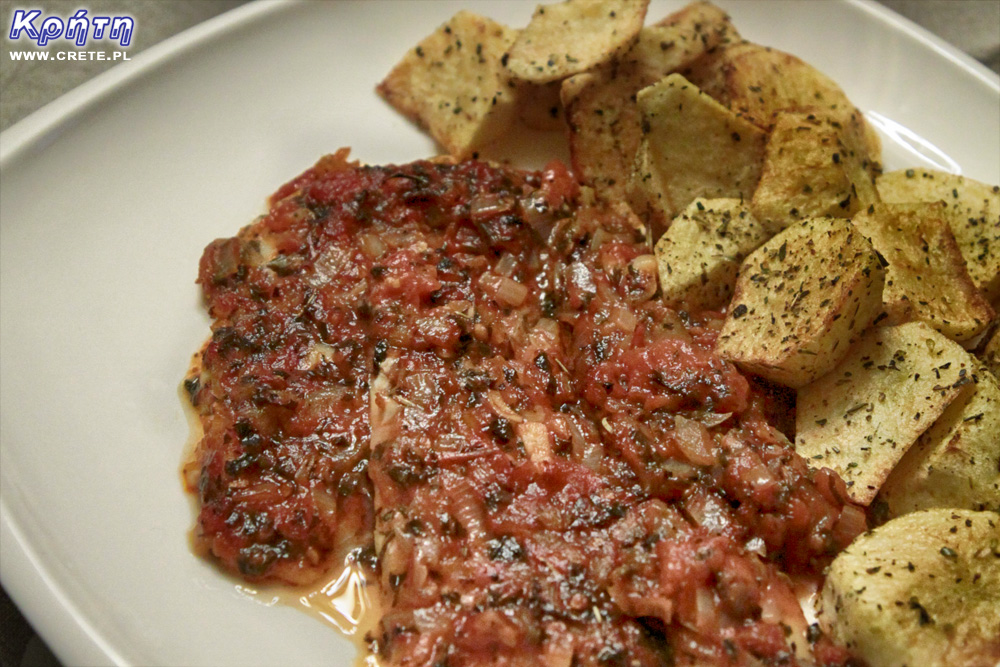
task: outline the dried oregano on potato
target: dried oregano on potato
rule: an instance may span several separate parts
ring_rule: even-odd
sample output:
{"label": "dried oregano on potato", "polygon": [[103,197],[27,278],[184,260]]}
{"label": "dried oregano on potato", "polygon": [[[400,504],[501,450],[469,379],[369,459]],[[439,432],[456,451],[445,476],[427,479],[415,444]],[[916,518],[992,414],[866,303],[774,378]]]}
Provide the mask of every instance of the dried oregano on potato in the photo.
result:
{"label": "dried oregano on potato", "polygon": [[620,60],[643,72],[651,84],[667,75],[687,67],[704,54],[720,45],[740,41],[740,36],[726,12],[709,2],[693,2],[653,24],[642,28],[634,45]]}
{"label": "dried oregano on potato", "polygon": [[604,201],[617,201],[625,198],[627,184],[634,167],[636,154],[641,140],[641,119],[636,100],[638,91],[678,69],[685,67],[707,51],[729,40],[738,38],[726,12],[708,3],[698,2],[687,6],[650,26],[643,27],[631,50],[615,62],[569,78],[562,82],[561,99],[567,121],[569,149],[574,172],[582,182],[595,188]]}
{"label": "dried oregano on potato", "polygon": [[943,667],[947,666],[994,667],[1000,659],[1000,513],[947,509],[938,509],[907,514],[860,536],[832,562],[821,595],[820,622],[835,640],[844,644],[859,658],[877,667]]}
{"label": "dried oregano on potato", "polygon": [[1000,186],[991,186],[963,176],[934,170],[913,168],[884,173],[877,180],[877,189],[883,201],[893,203],[942,201],[946,207],[946,216],[973,281],[993,303],[1000,300]]}
{"label": "dried oregano on potato", "polygon": [[637,98],[642,118],[643,147],[630,183],[629,192],[637,210],[644,211],[651,220],[669,221],[696,198],[749,198],[757,185],[767,136],[765,132],[732,112],[705,94],[679,74],[671,74],[655,84],[640,91]]}
{"label": "dried oregano on potato", "polygon": [[776,232],[799,220],[821,216],[848,217],[876,202],[875,187],[867,171],[842,138],[843,130],[838,122],[816,108],[802,111],[780,111],[775,114],[767,145],[760,179],[752,198],[751,209],[760,220]]}
{"label": "dried oregano on potato", "polygon": [[729,303],[742,260],[768,238],[768,234],[740,199],[696,199],[682,214],[675,218],[656,244],[655,249],[659,272],[659,281],[664,301],[669,305],[689,309],[717,309]]}
{"label": "dried oregano on potato", "polygon": [[877,502],[883,503],[888,516],[893,517],[917,510],[937,507],[1000,511],[1000,383],[990,371],[970,358],[972,381],[907,452],[892,471],[880,491]]}
{"label": "dried oregano on potato", "polygon": [[981,357],[989,369],[993,372],[994,376],[1000,378],[1000,327],[997,327],[990,338],[984,345],[981,353]]}
{"label": "dried oregano on potato", "polygon": [[574,173],[580,181],[594,188],[605,200],[624,200],[627,183],[632,171],[636,152],[641,139],[641,117],[634,98],[636,92],[650,83],[640,72],[630,68],[611,66],[574,76],[561,83],[561,99],[567,121],[570,158]]}
{"label": "dried oregano on potato", "polygon": [[407,53],[376,89],[391,105],[425,129],[453,156],[464,159],[502,135],[510,126],[517,114],[516,91],[509,83],[501,60],[517,32],[492,20],[467,11],[460,11],[436,31]]}
{"label": "dried oregano on potato", "polygon": [[869,505],[892,470],[908,450],[972,381],[976,367],[968,353],[957,344],[920,321],[897,326],[878,326],[866,334],[831,372],[797,391],[795,450],[815,468],[829,467],[846,481],[850,498],[860,504]]}
{"label": "dried oregano on potato", "polygon": [[625,53],[634,43],[643,24],[649,0],[567,0],[562,3],[538,6],[530,22],[520,33],[510,48],[505,61],[512,78],[539,84],[557,81],[588,70],[610,61]]}
{"label": "dried oregano on potato", "polygon": [[844,143],[866,169],[874,175],[881,157],[881,146],[878,136],[836,83],[813,66],[788,53],[748,42],[722,45],[681,72],[705,92],[735,112],[766,128],[770,126],[776,111],[816,108],[840,125]]}
{"label": "dried oregano on potato", "polygon": [[884,274],[880,260],[866,239],[846,220],[826,217],[807,220],[789,227],[748,256],[741,268],[728,314],[717,342],[716,351],[722,358],[736,363],[743,369],[790,387],[802,387],[832,369],[879,312]]}
{"label": "dried oregano on potato", "polygon": [[877,204],[853,218],[854,224],[870,241],[887,262],[885,287],[883,291],[883,306],[892,325],[920,319],[955,341],[970,341],[983,332],[995,316],[993,309],[972,280],[945,216],[945,206],[939,202],[911,204]]}

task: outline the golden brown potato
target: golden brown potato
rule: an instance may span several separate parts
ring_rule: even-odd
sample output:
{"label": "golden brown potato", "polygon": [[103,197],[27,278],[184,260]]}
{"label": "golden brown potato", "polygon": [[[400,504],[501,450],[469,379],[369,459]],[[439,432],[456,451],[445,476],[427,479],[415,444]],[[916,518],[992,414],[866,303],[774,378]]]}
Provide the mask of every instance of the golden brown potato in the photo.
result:
{"label": "golden brown potato", "polygon": [[775,112],[783,110],[800,110],[816,107],[841,124],[843,141],[864,167],[874,173],[881,158],[880,142],[877,135],[838,85],[814,67],[794,56],[775,49],[747,42],[723,46],[709,53],[682,73],[708,94],[736,112],[752,120],[762,127],[769,127]]}
{"label": "golden brown potato", "polygon": [[566,116],[571,163],[577,178],[597,191],[603,199],[611,201],[624,199],[628,180],[632,172],[637,149],[641,140],[641,116],[634,99],[635,93],[650,82],[633,68],[612,66],[572,77],[562,82],[561,97]]}
{"label": "golden brown potato", "polygon": [[820,216],[849,217],[876,202],[875,187],[868,173],[842,140],[840,125],[817,110],[807,111],[780,111],[775,114],[773,127],[769,136],[760,180],[753,195],[751,209],[760,221],[776,232],[799,220]]}
{"label": "golden brown potato", "polygon": [[1000,327],[998,327],[983,348],[981,356],[988,368],[993,372],[994,376],[1000,378]]}
{"label": "golden brown potato", "polygon": [[1000,301],[1000,186],[990,186],[963,176],[927,169],[906,169],[883,174],[877,181],[878,191],[884,201],[894,203],[944,201],[947,208],[946,216],[974,283],[994,302]]}
{"label": "golden brown potato", "polygon": [[744,258],[768,238],[766,231],[752,215],[744,203],[737,199],[696,199],[681,215],[674,219],[655,247],[660,285],[665,302],[670,305],[688,309],[717,309],[729,303],[741,264]]}
{"label": "golden brown potato", "polygon": [[634,43],[643,24],[649,0],[567,0],[562,3],[538,6],[527,28],[521,31],[508,52],[507,67],[513,78],[538,84],[553,82],[594,68],[615,59],[626,52]]}
{"label": "golden brown potato", "polygon": [[[972,373],[973,381],[906,453],[890,474],[880,492],[879,499],[887,504],[888,516],[898,516],[914,510],[934,508],[957,508],[1000,511],[1000,384],[989,370],[980,368]],[[975,369],[975,360],[970,357],[969,364]]]}
{"label": "golden brown potato", "polygon": [[642,118],[642,129],[645,154],[639,157],[629,188],[630,199],[652,220],[664,224],[683,210],[694,198],[750,198],[759,178],[766,136],[762,130],[728,110],[678,74],[671,74],[659,82],[640,91],[637,98]]}
{"label": "golden brown potato", "polygon": [[835,640],[842,642],[872,667],[994,667],[1000,659],[1000,514],[939,508],[905,515],[861,536],[834,560],[822,591],[820,620]]}
{"label": "golden brown potato", "polygon": [[698,1],[641,30],[636,44],[619,61],[567,79],[562,84],[561,98],[569,131],[570,154],[574,171],[582,182],[595,188],[604,201],[620,201],[626,197],[626,186],[632,173],[641,137],[641,119],[635,97],[639,90],[656,82],[671,72],[688,65],[707,50],[737,36],[725,12],[708,3]]}
{"label": "golden brown potato", "polygon": [[515,32],[500,24],[467,11],[461,11],[406,54],[376,89],[391,105],[425,129],[454,157],[464,158],[496,139],[508,129],[516,116],[515,90],[508,83],[501,59],[514,38]]}
{"label": "golden brown potato", "polygon": [[648,85],[669,74],[687,67],[708,51],[721,45],[740,41],[739,35],[725,11],[708,2],[693,2],[653,24],[645,27],[640,31],[637,41],[629,52],[622,57],[622,62],[631,63],[645,73],[648,79]]}
{"label": "golden brown potato", "polygon": [[853,218],[854,223],[888,263],[882,304],[892,324],[916,320],[924,321],[953,340],[962,342],[972,340],[986,329],[995,315],[992,307],[972,281],[944,214],[944,207],[940,202],[912,204],[885,204],[874,206]]}
{"label": "golden brown potato", "polygon": [[847,352],[849,347],[868,326],[880,310],[883,273],[879,260],[866,239],[844,219],[817,218],[795,224],[770,240],[747,258],[741,268],[732,303],[716,345],[716,353],[748,371],[791,387],[801,387],[830,371]]}
{"label": "golden brown potato", "polygon": [[797,396],[795,450],[815,468],[828,467],[835,471],[846,481],[850,497],[857,503],[868,505],[896,465],[921,434],[934,423],[972,380],[975,367],[969,355],[958,345],[920,321],[893,327],[877,327],[865,335],[834,370],[817,381],[799,389]]}

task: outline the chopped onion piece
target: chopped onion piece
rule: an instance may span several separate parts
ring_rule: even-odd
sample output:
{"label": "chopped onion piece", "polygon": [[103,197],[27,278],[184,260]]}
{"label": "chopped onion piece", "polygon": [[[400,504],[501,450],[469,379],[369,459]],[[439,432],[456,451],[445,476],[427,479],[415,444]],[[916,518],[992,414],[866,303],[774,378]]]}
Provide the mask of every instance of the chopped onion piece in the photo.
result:
{"label": "chopped onion piece", "polygon": [[528,294],[528,288],[525,286],[509,278],[488,272],[482,275],[479,281],[480,285],[486,290],[500,303],[513,307],[517,307],[523,304]]}
{"label": "chopped onion piece", "polygon": [[700,419],[701,423],[705,425],[708,428],[712,428],[721,425],[731,417],[733,413],[729,412],[727,413],[708,413]]}
{"label": "chopped onion piece", "polygon": [[696,523],[713,533],[720,533],[731,524],[731,518],[728,511],[728,506],[723,506],[722,501],[715,496],[706,494],[695,498],[686,505],[687,512]]}
{"label": "chopped onion piece", "polygon": [[687,419],[680,415],[676,415],[674,433],[676,443],[690,462],[699,465],[713,465],[717,459],[714,441],[703,424],[697,421]]}
{"label": "chopped onion piece", "polygon": [[611,323],[620,330],[631,334],[635,329],[638,324],[638,319],[633,311],[623,306],[615,307],[611,318]]}
{"label": "chopped onion piece", "polygon": [[537,322],[536,328],[541,330],[553,337],[558,338],[560,330],[558,321],[546,318],[542,318]]}
{"label": "chopped onion piece", "polygon": [[494,216],[514,209],[517,203],[512,199],[502,197],[496,194],[488,193],[484,193],[473,198],[469,204],[470,215],[473,219],[486,218]]}
{"label": "chopped onion piece", "polygon": [[689,464],[675,460],[666,460],[661,465],[662,469],[666,471],[671,478],[682,481],[694,479],[697,475],[697,469]]}
{"label": "chopped onion piece", "polygon": [[630,289],[628,298],[632,301],[641,302],[652,298],[657,289],[659,282],[657,261],[653,254],[645,254],[635,257],[629,264],[628,269],[633,278],[632,284],[638,289]]}
{"label": "chopped onion piece", "polygon": [[747,541],[745,547],[747,550],[762,557],[766,557],[766,545],[762,538],[758,536],[755,536]]}
{"label": "chopped onion piece", "polygon": [[507,252],[504,252],[493,269],[493,272],[501,276],[510,277],[517,264],[516,258],[511,254]]}
{"label": "chopped onion piece", "polygon": [[549,460],[552,458],[552,452],[548,428],[542,423],[538,422],[524,422],[517,426],[517,432],[524,444],[525,449],[532,461],[537,462]]}
{"label": "chopped onion piece", "polygon": [[386,244],[377,234],[367,233],[360,235],[359,239],[362,249],[366,256],[372,259],[377,259],[383,255],[387,249]]}
{"label": "chopped onion piece", "polygon": [[499,392],[495,390],[491,390],[487,392],[487,399],[490,404],[498,415],[505,418],[514,423],[519,423],[524,421],[520,415],[510,408],[504,400]]}
{"label": "chopped onion piece", "polygon": [[714,591],[706,588],[698,588],[696,592],[695,609],[696,616],[695,621],[696,628],[695,629],[703,633],[711,633],[717,624],[718,613]]}
{"label": "chopped onion piece", "polygon": [[449,474],[447,480],[452,490],[450,497],[451,503],[451,512],[466,531],[471,544],[475,545],[484,540],[486,535],[485,527],[485,520],[479,500],[469,480],[459,475]]}

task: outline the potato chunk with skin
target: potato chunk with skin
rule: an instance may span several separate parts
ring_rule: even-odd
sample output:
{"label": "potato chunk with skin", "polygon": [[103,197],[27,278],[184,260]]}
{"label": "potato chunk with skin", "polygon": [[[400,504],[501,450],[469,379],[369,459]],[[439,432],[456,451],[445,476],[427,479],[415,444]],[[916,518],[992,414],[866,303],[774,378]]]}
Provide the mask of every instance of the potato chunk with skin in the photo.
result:
{"label": "potato chunk with skin", "polygon": [[696,198],[749,198],[757,186],[767,133],[728,110],[678,74],[671,74],[659,82],[640,91],[637,97],[642,119],[642,127],[646,161],[638,163],[631,184],[632,200],[653,220],[670,220]]}
{"label": "potato chunk with skin", "polygon": [[650,83],[638,71],[625,66],[615,65],[572,77],[562,82],[560,94],[567,121],[570,156],[574,172],[582,182],[594,188],[604,199],[612,200],[624,200],[627,182],[632,172],[636,152],[641,139],[641,116],[634,98],[636,92]]}
{"label": "potato chunk with skin", "polygon": [[520,33],[508,51],[507,68],[514,78],[539,84],[560,80],[591,69],[614,59],[628,50],[635,41],[643,24],[649,0],[567,0],[562,3],[538,6],[527,27]]}
{"label": "potato chunk with skin", "polygon": [[[890,474],[880,492],[879,500],[886,503],[889,516],[898,516],[914,510],[938,507],[1000,511],[1000,384],[990,371],[982,367],[973,373],[973,381],[906,453]],[[970,366],[976,362],[970,358]]]}
{"label": "potato chunk with skin", "polygon": [[984,347],[981,355],[988,368],[993,372],[994,376],[1000,378],[1000,327],[998,327]]}
{"label": "potato chunk with skin", "polygon": [[669,74],[683,69],[707,52],[721,45],[739,41],[740,37],[726,12],[709,2],[693,2],[657,22],[643,28],[631,50],[621,60],[632,63],[647,75],[650,84]]}
{"label": "potato chunk with skin", "polygon": [[767,233],[751,214],[743,202],[737,199],[696,199],[681,215],[674,219],[655,247],[659,271],[660,285],[666,304],[695,309],[716,309],[729,303],[742,260],[768,238]]}
{"label": "potato chunk with skin", "polygon": [[760,220],[776,232],[799,220],[821,216],[848,217],[876,202],[874,184],[854,153],[843,142],[839,123],[824,116],[818,111],[778,112],[769,137],[760,180],[753,195],[751,209]]}
{"label": "potato chunk with skin", "polygon": [[817,108],[841,125],[843,139],[848,148],[857,156],[864,168],[874,173],[881,158],[881,145],[878,136],[836,83],[817,69],[797,57],[779,50],[747,42],[726,45],[709,53],[682,73],[706,93],[737,113],[764,127],[768,127],[776,111]]}
{"label": "potato chunk with skin", "polygon": [[741,268],[731,306],[716,345],[716,352],[724,359],[735,362],[743,369],[790,387],[801,387],[832,369],[848,351],[849,347],[868,326],[880,309],[883,272],[879,259],[865,238],[844,219],[816,218],[793,225],[760,247],[746,259]]}
{"label": "potato chunk with skin", "polygon": [[693,3],[653,25],[642,28],[637,41],[630,51],[615,63],[568,78],[562,84],[561,97],[569,130],[569,146],[574,171],[583,182],[596,188],[606,201],[615,201],[625,199],[627,184],[635,163],[635,156],[641,140],[641,118],[635,97],[639,90],[658,81],[668,74],[689,64],[708,50],[738,36],[724,11],[708,3]]}
{"label": "potato chunk with skin", "polygon": [[907,169],[884,173],[877,180],[877,187],[883,201],[894,203],[944,201],[947,208],[946,216],[974,283],[994,302],[1000,301],[1000,186],[990,186],[963,176],[927,169]]}
{"label": "potato chunk with skin", "polygon": [[378,86],[377,90],[392,106],[427,130],[453,157],[465,158],[496,139],[510,127],[517,115],[516,90],[508,83],[501,59],[514,38],[516,32],[503,25],[467,11],[461,11],[408,53]]}
{"label": "potato chunk with skin", "polygon": [[903,455],[972,381],[976,368],[966,350],[921,322],[915,322],[893,327],[878,327],[866,334],[835,369],[817,381],[799,389],[797,396],[795,450],[815,468],[828,467],[837,472],[846,482],[851,500],[867,506]]}
{"label": "potato chunk with skin", "polygon": [[944,214],[944,206],[937,202],[917,204],[882,204],[854,217],[854,224],[871,242],[888,263],[883,298],[883,305],[892,325],[921,319],[954,340],[962,342],[971,340],[984,331],[995,315],[989,303],[973,283]]}
{"label": "potato chunk with skin", "polygon": [[820,621],[832,636],[873,667],[994,667],[1000,659],[1000,515],[993,512],[940,509],[912,513],[891,521],[859,537],[832,562],[821,595]]}

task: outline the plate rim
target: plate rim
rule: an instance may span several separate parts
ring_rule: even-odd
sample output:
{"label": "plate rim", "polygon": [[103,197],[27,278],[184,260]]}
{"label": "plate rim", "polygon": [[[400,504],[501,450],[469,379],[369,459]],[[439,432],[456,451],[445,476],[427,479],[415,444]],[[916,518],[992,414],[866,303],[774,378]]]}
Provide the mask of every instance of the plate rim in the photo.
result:
{"label": "plate rim", "polygon": [[[160,42],[137,54],[127,67],[122,63],[87,81],[20,120],[0,134],[0,170],[15,168],[17,161],[54,135],[67,130],[82,115],[116,94],[122,93],[189,52],[273,14],[290,11],[305,4],[307,0],[256,0],[214,17]],[[107,663],[122,665],[129,664],[114,640],[97,629],[61,585],[55,582],[35,547],[26,540],[20,526],[8,507],[10,492],[3,484],[0,488],[0,580],[11,599],[60,660],[88,664]],[[913,42],[927,48],[968,75],[978,84],[1000,96],[1000,76],[943,39],[873,0],[836,0],[846,7],[854,8],[885,29],[898,32]]]}
{"label": "plate rim", "polygon": [[925,45],[954,65],[962,69],[1000,96],[1000,73],[995,73],[970,55],[927,29],[874,0],[842,0],[848,4],[856,7],[876,20],[895,28],[914,41]]}

